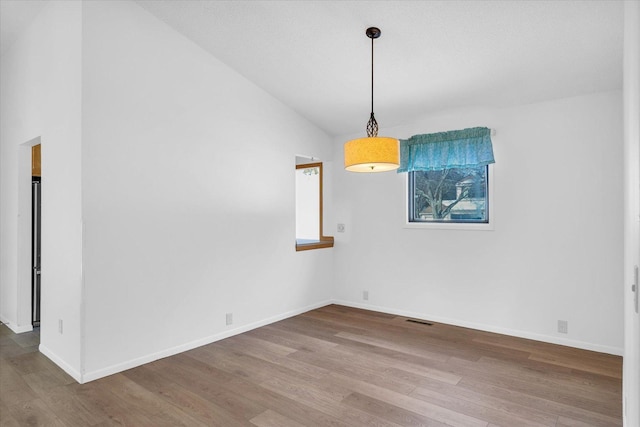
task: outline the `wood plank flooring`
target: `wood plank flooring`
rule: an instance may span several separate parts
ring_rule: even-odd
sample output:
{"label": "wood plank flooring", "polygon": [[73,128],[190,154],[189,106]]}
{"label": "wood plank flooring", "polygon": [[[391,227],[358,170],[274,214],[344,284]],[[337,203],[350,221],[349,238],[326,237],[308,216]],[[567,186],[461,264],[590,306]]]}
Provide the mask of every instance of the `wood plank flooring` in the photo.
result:
{"label": "wood plank flooring", "polygon": [[271,427],[308,426],[440,426],[516,427],[527,426],[577,427],[622,425],[621,381],[622,361],[619,357],[435,323],[431,326],[409,322],[403,317],[332,305],[81,386],[37,351],[38,332],[15,335],[5,325],[0,326],[0,426],[58,425],[63,426],[248,426]]}

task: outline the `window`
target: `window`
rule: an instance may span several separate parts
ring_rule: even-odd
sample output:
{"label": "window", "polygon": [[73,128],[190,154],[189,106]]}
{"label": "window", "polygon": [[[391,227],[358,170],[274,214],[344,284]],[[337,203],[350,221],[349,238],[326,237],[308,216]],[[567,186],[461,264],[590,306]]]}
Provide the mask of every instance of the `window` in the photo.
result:
{"label": "window", "polygon": [[296,251],[333,247],[334,241],[333,237],[323,235],[323,170],[322,163],[317,162],[315,163],[309,163],[297,164],[295,177],[296,183]]}
{"label": "window", "polygon": [[455,168],[433,171],[414,171],[408,173],[408,222],[413,223],[489,223],[489,170],[487,165],[475,167],[465,168]]}
{"label": "window", "polygon": [[439,228],[493,230],[493,225],[490,216],[490,202],[492,191],[492,169],[488,166],[495,163],[491,138],[492,130],[486,127],[476,127],[430,134],[415,135],[405,140],[400,140],[400,165],[398,172],[407,173],[407,203],[406,228]]}

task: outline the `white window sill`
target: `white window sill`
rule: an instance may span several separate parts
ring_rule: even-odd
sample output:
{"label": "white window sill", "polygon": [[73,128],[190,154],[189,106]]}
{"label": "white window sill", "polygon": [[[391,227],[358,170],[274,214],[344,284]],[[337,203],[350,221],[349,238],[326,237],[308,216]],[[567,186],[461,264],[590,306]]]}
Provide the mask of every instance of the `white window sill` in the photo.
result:
{"label": "white window sill", "polygon": [[479,231],[494,231],[494,226],[492,222],[488,223],[448,223],[444,222],[434,223],[410,222],[405,222],[402,228],[413,229],[440,230],[456,230]]}

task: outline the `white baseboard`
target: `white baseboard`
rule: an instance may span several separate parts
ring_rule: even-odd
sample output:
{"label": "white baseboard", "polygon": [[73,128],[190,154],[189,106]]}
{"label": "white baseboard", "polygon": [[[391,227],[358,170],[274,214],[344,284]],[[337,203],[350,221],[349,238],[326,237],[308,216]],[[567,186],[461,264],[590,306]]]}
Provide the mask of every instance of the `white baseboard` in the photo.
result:
{"label": "white baseboard", "polygon": [[28,325],[24,325],[20,326],[1,316],[0,317],[0,322],[4,324],[15,333],[17,334],[32,331],[34,327],[30,324]]}
{"label": "white baseboard", "polygon": [[623,348],[605,346],[574,340],[482,324],[420,313],[342,300],[330,300],[287,312],[200,339],[186,343],[157,352],[82,374],[71,367],[47,348],[41,344],[39,348],[41,352],[59,366],[79,383],[85,383],[133,368],[227,338],[328,305],[334,304],[408,317],[429,320],[440,323],[469,328],[523,338],[615,355],[623,355]]}
{"label": "white baseboard", "polygon": [[39,347],[39,351],[47,357],[57,365],[78,382],[81,383],[81,374],[76,370],[69,365],[44,345],[40,344]]}
{"label": "white baseboard", "polygon": [[587,350],[620,356],[625,352],[623,348],[607,346],[565,338],[500,327],[437,316],[432,316],[425,313],[418,313],[402,310],[342,300],[333,300],[334,304],[369,310],[406,317],[429,320],[440,323],[468,328],[538,341],[566,346]]}
{"label": "white baseboard", "polygon": [[94,371],[83,373],[80,380],[76,379],[79,383],[84,383],[92,381],[148,363],[193,349],[205,345],[233,336],[285,319],[322,307],[332,304],[334,302],[329,300],[324,302],[315,304],[302,308],[287,312],[229,330],[200,339],[154,353],[123,362]]}

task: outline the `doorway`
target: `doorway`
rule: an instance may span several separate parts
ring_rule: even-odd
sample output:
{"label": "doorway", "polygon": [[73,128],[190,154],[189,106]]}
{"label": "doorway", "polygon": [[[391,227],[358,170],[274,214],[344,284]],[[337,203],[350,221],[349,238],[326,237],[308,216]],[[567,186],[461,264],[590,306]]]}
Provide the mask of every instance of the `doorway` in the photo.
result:
{"label": "doorway", "polygon": [[32,251],[31,274],[31,287],[32,291],[31,312],[31,323],[34,328],[40,326],[41,294],[41,194],[41,145],[39,144],[32,147],[32,241],[31,245]]}

